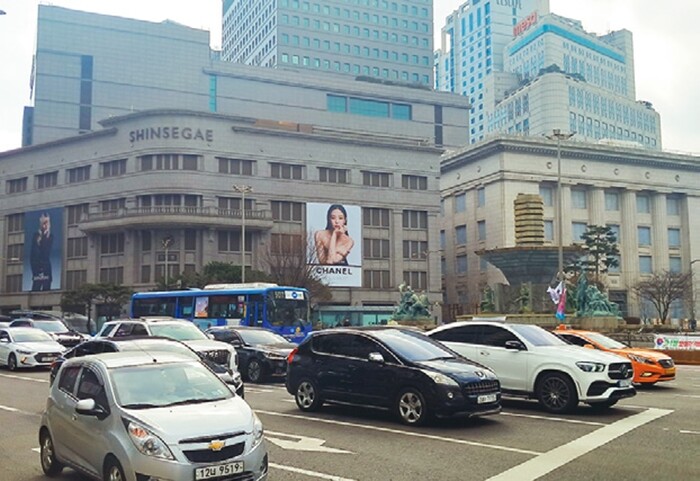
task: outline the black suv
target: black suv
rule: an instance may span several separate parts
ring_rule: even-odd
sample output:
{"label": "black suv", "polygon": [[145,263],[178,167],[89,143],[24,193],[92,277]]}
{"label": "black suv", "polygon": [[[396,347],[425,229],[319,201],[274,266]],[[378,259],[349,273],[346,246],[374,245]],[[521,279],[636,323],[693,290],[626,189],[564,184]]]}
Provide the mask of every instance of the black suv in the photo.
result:
{"label": "black suv", "polygon": [[287,370],[287,357],[297,345],[289,341],[281,335],[271,330],[258,327],[236,326],[219,326],[210,328],[204,332],[213,336],[216,340],[229,343],[235,348],[239,358],[239,371],[250,381],[256,383],[264,382],[271,378],[285,378]]}
{"label": "black suv", "polygon": [[384,326],[370,329],[356,328],[337,328],[312,333],[289,355],[286,385],[287,391],[294,396],[298,407],[303,411],[317,410],[325,402],[336,402],[384,409],[394,412],[401,422],[410,425],[423,425],[430,417],[465,416],[479,416],[500,412],[500,383],[491,370],[468,360],[421,333],[401,328]]}

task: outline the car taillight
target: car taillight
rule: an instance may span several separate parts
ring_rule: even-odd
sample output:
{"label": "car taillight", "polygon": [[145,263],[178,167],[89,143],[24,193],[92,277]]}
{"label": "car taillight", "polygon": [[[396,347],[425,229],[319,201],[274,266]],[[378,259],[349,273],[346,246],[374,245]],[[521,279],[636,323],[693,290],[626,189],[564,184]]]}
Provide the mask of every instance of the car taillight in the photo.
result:
{"label": "car taillight", "polygon": [[291,364],[292,362],[294,357],[298,350],[298,348],[294,348],[289,354],[287,357],[287,364]]}

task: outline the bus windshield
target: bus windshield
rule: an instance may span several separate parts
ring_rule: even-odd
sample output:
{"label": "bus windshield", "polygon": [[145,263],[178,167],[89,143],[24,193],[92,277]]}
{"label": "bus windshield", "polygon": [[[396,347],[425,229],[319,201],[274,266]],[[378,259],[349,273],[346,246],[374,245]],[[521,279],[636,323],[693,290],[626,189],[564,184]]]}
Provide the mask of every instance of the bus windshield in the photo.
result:
{"label": "bus windshield", "polygon": [[300,327],[305,328],[311,325],[308,315],[308,302],[304,299],[287,299],[279,297],[280,291],[276,291],[269,294],[267,307],[269,323],[273,326]]}

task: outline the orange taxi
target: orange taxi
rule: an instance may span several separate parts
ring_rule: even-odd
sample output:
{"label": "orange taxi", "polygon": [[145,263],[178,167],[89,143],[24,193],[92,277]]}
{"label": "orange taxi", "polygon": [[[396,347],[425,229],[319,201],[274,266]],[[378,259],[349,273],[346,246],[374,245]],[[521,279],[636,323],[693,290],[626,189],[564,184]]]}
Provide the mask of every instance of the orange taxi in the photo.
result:
{"label": "orange taxi", "polygon": [[618,354],[629,359],[633,366],[634,372],[633,383],[649,385],[662,381],[670,381],[675,379],[676,369],[673,359],[665,353],[650,349],[638,348],[632,348],[598,332],[572,329],[564,325],[560,325],[552,332],[561,338],[575,345],[597,349]]}

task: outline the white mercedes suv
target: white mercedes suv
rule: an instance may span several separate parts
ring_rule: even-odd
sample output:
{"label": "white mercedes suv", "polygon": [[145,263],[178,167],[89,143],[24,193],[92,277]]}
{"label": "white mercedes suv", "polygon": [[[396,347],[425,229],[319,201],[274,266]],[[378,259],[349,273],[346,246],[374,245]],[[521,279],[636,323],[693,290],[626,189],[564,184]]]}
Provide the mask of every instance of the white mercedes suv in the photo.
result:
{"label": "white mercedes suv", "polygon": [[465,321],[443,325],[427,333],[432,338],[439,341],[460,354],[493,370],[500,380],[503,394],[537,399],[548,412],[561,413],[570,411],[581,402],[600,408],[610,407],[620,399],[634,396],[636,391],[632,384],[633,368],[628,359],[616,355],[570,345],[553,334],[538,326],[487,321]]}
{"label": "white mercedes suv", "polygon": [[214,339],[202,331],[191,321],[169,317],[143,317],[139,318],[120,319],[106,322],[94,338],[116,338],[130,336],[158,336],[177,340],[182,342],[204,357],[234,372],[238,370],[238,354],[231,345]]}

